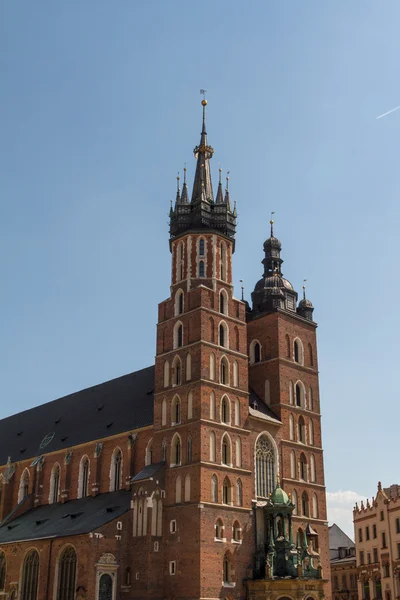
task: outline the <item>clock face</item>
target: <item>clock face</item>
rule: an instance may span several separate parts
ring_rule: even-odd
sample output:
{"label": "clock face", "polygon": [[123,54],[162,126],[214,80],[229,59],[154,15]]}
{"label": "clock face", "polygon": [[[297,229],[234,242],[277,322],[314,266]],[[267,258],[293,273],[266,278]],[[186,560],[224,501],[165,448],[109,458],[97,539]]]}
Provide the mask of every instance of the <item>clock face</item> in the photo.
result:
{"label": "clock face", "polygon": [[55,435],[55,432],[51,432],[51,433],[46,434],[42,441],[41,442],[39,447],[42,449],[46,447],[53,439]]}

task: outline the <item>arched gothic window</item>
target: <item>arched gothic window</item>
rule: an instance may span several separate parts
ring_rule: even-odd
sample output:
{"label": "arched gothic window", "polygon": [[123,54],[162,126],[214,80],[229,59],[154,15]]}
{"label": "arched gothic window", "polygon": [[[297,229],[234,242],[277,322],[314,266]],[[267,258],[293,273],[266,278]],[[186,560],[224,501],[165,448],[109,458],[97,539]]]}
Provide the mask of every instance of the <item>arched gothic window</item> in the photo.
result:
{"label": "arched gothic window", "polygon": [[98,600],[112,600],[113,596],[113,581],[111,575],[107,573],[101,575],[99,582],[99,593]]}
{"label": "arched gothic window", "polygon": [[182,370],[181,365],[181,361],[179,356],[175,356],[175,357],[172,364],[173,378],[173,386],[176,386],[181,385],[181,376]]}
{"label": "arched gothic window", "polygon": [[200,278],[204,278],[205,276],[205,264],[203,260],[200,260],[199,263],[199,276]]}
{"label": "arched gothic window", "polygon": [[313,422],[310,418],[309,423],[309,443],[310,445],[314,445],[314,431]]}
{"label": "arched gothic window", "polygon": [[308,474],[307,461],[305,455],[302,453],[300,456],[300,477],[303,481],[307,481],[308,479]]}
{"label": "arched gothic window", "polygon": [[312,499],[312,517],[314,518],[318,518],[318,500],[316,494],[313,494]]}
{"label": "arched gothic window", "polygon": [[167,423],[167,402],[165,398],[162,400],[161,411],[161,422],[162,426],[165,426]]}
{"label": "arched gothic window", "polygon": [[174,396],[172,403],[171,416],[171,423],[172,425],[176,425],[181,423],[181,404],[179,396]]}
{"label": "arched gothic window", "polygon": [[242,506],[243,504],[243,500],[242,483],[240,479],[238,479],[236,483],[236,500],[237,506]]}
{"label": "arched gothic window", "polygon": [[165,388],[169,386],[170,385],[169,380],[169,362],[167,361],[165,361],[164,366],[164,386]]}
{"label": "arched gothic window", "polygon": [[313,352],[311,344],[309,342],[308,347],[309,360],[309,364],[312,368],[313,364]]}
{"label": "arched gothic window", "polygon": [[226,301],[224,291],[221,291],[219,297],[219,309],[220,313],[225,314],[226,314]]}
{"label": "arched gothic window", "polygon": [[90,465],[88,457],[84,456],[81,460],[79,468],[78,491],[78,498],[87,497],[89,494],[89,471]]}
{"label": "arched gothic window", "polygon": [[301,415],[298,422],[298,441],[302,443],[306,443],[306,431],[304,418]]}
{"label": "arched gothic window", "polygon": [[126,586],[130,586],[131,584],[131,569],[128,565],[125,569],[124,585]]}
{"label": "arched gothic window", "polygon": [[54,503],[58,502],[59,493],[60,479],[60,467],[57,462],[53,467],[51,474],[50,485],[50,494],[49,503]]}
{"label": "arched gothic window", "polygon": [[308,394],[308,410],[312,411],[313,409],[313,400],[312,389],[313,388],[309,387]]}
{"label": "arched gothic window", "polygon": [[211,500],[212,502],[217,503],[218,501],[218,481],[216,475],[213,475],[211,479]]}
{"label": "arched gothic window", "polygon": [[223,539],[224,537],[224,527],[223,522],[221,519],[217,519],[215,526],[215,537],[218,539]]}
{"label": "arched gothic window", "polygon": [[228,328],[226,324],[227,323],[222,322],[219,326],[219,345],[223,347],[228,347]]}
{"label": "arched gothic window", "polygon": [[290,454],[290,471],[291,477],[292,479],[296,479],[296,460],[294,451],[292,450]]}
{"label": "arched gothic window", "polygon": [[188,474],[186,474],[184,484],[184,500],[185,502],[189,502],[191,498],[191,484],[190,475]]}
{"label": "arched gothic window", "polygon": [[172,442],[171,455],[171,466],[176,466],[181,464],[181,440],[179,435],[175,433],[175,435]]}
{"label": "arched gothic window", "polygon": [[222,464],[226,465],[231,466],[232,462],[231,458],[232,454],[231,447],[231,442],[229,436],[225,433],[222,439],[222,449],[221,447],[222,453],[221,451]]}
{"label": "arched gothic window", "polygon": [[291,499],[293,506],[294,504],[293,514],[296,515],[297,515],[297,492],[294,490],[293,490]]}
{"label": "arched gothic window", "polygon": [[75,596],[76,572],[76,568],[77,558],[75,550],[73,547],[67,547],[62,553],[59,560],[58,569],[58,577],[57,600],[74,600]]}
{"label": "arched gothic window", "polygon": [[167,453],[167,443],[165,437],[162,441],[162,461],[166,461]]}
{"label": "arched gothic window", "polygon": [[216,437],[214,432],[212,431],[210,434],[210,449],[209,447],[210,453],[210,460],[211,462],[215,462],[216,460]]}
{"label": "arched gothic window", "polygon": [[235,424],[236,426],[240,426],[240,402],[238,398],[236,398],[235,403]]}
{"label": "arched gothic window", "polygon": [[190,419],[194,418],[193,417],[193,395],[192,391],[189,391],[188,396],[187,402],[188,402],[187,414],[187,418]]}
{"label": "arched gothic window", "polygon": [[211,391],[210,394],[210,419],[215,420],[216,418],[216,406],[215,395],[213,391]]}
{"label": "arched gothic window", "polygon": [[290,339],[288,335],[286,333],[285,337],[286,349],[286,357],[289,358],[290,358]]}
{"label": "arched gothic window", "polygon": [[223,582],[227,584],[231,583],[232,582],[231,577],[231,562],[228,554],[227,552],[224,556],[223,563]]}
{"label": "arched gothic window", "polygon": [[6,557],[4,551],[0,552],[0,590],[4,590],[5,586],[6,566]]}
{"label": "arched gothic window", "polygon": [[210,356],[210,380],[215,380],[215,355],[212,353]]}
{"label": "arched gothic window", "polygon": [[182,482],[181,477],[179,474],[176,479],[175,490],[175,497],[176,495],[175,501],[177,504],[181,502],[182,488]]}
{"label": "arched gothic window", "polygon": [[256,363],[260,362],[261,358],[261,348],[259,343],[257,341],[254,347],[254,362]]}
{"label": "arched gothic window", "polygon": [[153,441],[154,440],[150,439],[147,445],[145,455],[145,465],[150,465],[152,464],[153,450]]}
{"label": "arched gothic window", "polygon": [[110,491],[115,491],[121,489],[122,485],[122,452],[118,447],[114,452],[112,457],[111,472],[111,480]]}
{"label": "arched gothic window", "polygon": [[223,495],[222,500],[223,504],[231,504],[232,500],[231,495],[232,495],[231,484],[228,478],[226,476],[223,483]]}
{"label": "arched gothic window", "polygon": [[182,289],[179,289],[176,294],[175,299],[175,316],[177,316],[183,314],[184,310],[184,294]]}
{"label": "arched gothic window", "polygon": [[290,414],[289,417],[289,438],[290,440],[294,440],[294,418],[292,414]]}
{"label": "arched gothic window", "polygon": [[304,491],[302,495],[302,515],[308,517],[309,515],[309,503],[308,494]]}
{"label": "arched gothic window", "polygon": [[238,387],[239,383],[239,373],[238,362],[235,360],[233,363],[233,387]]}
{"label": "arched gothic window", "polygon": [[191,366],[192,362],[191,359],[191,355],[189,352],[186,357],[186,381],[190,381],[191,377]]}
{"label": "arched gothic window", "polygon": [[28,469],[25,469],[22,474],[20,480],[19,490],[18,497],[18,503],[22,502],[28,495],[29,493],[29,473]]}
{"label": "arched gothic window", "polygon": [[241,441],[239,437],[236,440],[235,446],[236,454],[236,465],[237,467],[241,467],[242,465],[242,450]]}
{"label": "arched gothic window", "polygon": [[38,579],[39,567],[39,555],[36,550],[32,550],[26,555],[23,566],[20,600],[36,600],[37,598]]}
{"label": "arched gothic window", "polygon": [[233,525],[233,540],[236,541],[240,541],[241,536],[241,532],[240,523],[239,525],[238,521],[235,521]]}
{"label": "arched gothic window", "polygon": [[221,242],[221,247],[220,245],[221,253],[221,259],[220,270],[221,280],[225,281],[226,280],[227,272],[227,257],[226,244],[223,242]]}
{"label": "arched gothic window", "polygon": [[177,347],[182,347],[183,343],[183,328],[182,324],[179,324],[177,330]]}
{"label": "arched gothic window", "polygon": [[203,238],[202,237],[199,241],[199,256],[204,256],[205,252],[205,243]]}
{"label": "arched gothic window", "polygon": [[316,473],[315,462],[315,458],[313,454],[311,454],[310,459],[310,478],[311,482],[315,482],[316,480]]}
{"label": "arched gothic window", "polygon": [[297,382],[295,388],[295,392],[296,406],[305,408],[305,398],[304,387],[302,383],[301,382]]}
{"label": "arched gothic window", "polygon": [[231,419],[230,418],[230,403],[227,397],[225,395],[222,399],[221,404],[221,422],[227,424],[229,424]]}
{"label": "arched gothic window", "polygon": [[228,361],[224,355],[221,359],[220,366],[220,383],[224,385],[229,385],[229,365]]}
{"label": "arched gothic window", "polygon": [[187,462],[191,462],[192,460],[192,437],[190,433],[187,439]]}
{"label": "arched gothic window", "polygon": [[258,438],[255,451],[256,455],[256,475],[257,495],[263,497],[267,497],[273,492],[275,485],[275,452],[271,440],[264,434]]}

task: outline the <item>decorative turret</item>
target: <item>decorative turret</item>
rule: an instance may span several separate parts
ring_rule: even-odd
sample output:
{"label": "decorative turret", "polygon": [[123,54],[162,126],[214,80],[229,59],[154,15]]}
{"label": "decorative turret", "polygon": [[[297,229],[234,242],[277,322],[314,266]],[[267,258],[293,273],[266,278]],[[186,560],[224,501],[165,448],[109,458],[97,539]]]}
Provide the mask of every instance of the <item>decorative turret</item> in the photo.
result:
{"label": "decorative turret", "polygon": [[296,309],[297,294],[290,282],[282,276],[281,268],[283,261],[280,255],[282,246],[280,240],[275,237],[273,227],[274,222],[271,218],[270,225],[271,229],[270,236],[264,243],[264,252],[265,256],[262,262],[264,266],[264,273],[262,278],[258,281],[252,294],[253,311],[251,312],[255,315],[279,309],[285,309],[295,313]]}
{"label": "decorative turret", "polygon": [[214,200],[210,167],[210,161],[214,152],[213,148],[208,144],[206,126],[206,111],[207,101],[204,97],[202,101],[203,113],[202,128],[199,146],[195,147],[194,154],[197,161],[191,201],[188,201],[188,190],[186,182],[186,168],[184,172],[184,181],[182,195],[180,195],[179,180],[176,204],[170,212],[170,232],[171,238],[175,238],[186,233],[191,230],[199,231],[206,230],[212,230],[231,238],[235,236],[236,220],[236,209],[232,212],[229,199],[228,184],[224,196],[222,192],[221,171],[216,200]]}
{"label": "decorative turret", "polygon": [[303,297],[298,306],[297,311],[298,314],[308,320],[312,321],[313,319],[313,314],[314,308],[311,302],[311,301],[306,298],[306,288],[305,283],[304,281],[303,288]]}

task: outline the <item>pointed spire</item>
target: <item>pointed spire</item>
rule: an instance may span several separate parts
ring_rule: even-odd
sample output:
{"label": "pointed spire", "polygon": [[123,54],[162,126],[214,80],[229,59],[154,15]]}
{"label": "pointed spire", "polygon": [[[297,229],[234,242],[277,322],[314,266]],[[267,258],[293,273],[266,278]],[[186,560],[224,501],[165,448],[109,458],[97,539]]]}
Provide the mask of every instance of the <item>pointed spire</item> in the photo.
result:
{"label": "pointed spire", "polygon": [[219,178],[218,189],[216,199],[216,204],[221,204],[224,202],[222,184],[222,170],[223,169],[219,168]]}
{"label": "pointed spire", "polygon": [[227,206],[229,211],[231,210],[230,205],[229,186],[229,174],[230,172],[228,170],[226,180],[226,185],[224,202]]}
{"label": "pointed spire", "polygon": [[186,204],[189,202],[188,193],[188,189],[186,179],[186,174],[187,170],[185,165],[183,172],[184,170],[184,176],[183,187],[182,191],[181,202],[182,204]]}
{"label": "pointed spire", "polygon": [[302,285],[303,293],[303,300],[306,300],[306,285],[305,285],[307,281],[305,278],[303,281],[303,287]]}
{"label": "pointed spire", "polygon": [[270,237],[272,237],[270,238],[274,237],[274,233],[273,229],[274,221],[272,217],[275,213],[273,210],[271,213],[270,227],[271,227]]}
{"label": "pointed spire", "polygon": [[179,172],[176,178],[177,182],[177,189],[175,205],[180,204],[181,200],[180,191],[180,179]]}
{"label": "pointed spire", "polygon": [[[212,147],[207,144],[206,119],[206,112],[207,100],[203,98],[202,103],[203,111],[202,128],[200,142],[199,146],[196,146],[194,150],[194,154],[197,161],[195,177],[193,186],[192,199],[192,203],[199,201],[204,201],[213,202],[213,194],[211,177],[209,160],[213,155],[214,151]],[[205,92],[203,89],[202,91],[203,95]]]}

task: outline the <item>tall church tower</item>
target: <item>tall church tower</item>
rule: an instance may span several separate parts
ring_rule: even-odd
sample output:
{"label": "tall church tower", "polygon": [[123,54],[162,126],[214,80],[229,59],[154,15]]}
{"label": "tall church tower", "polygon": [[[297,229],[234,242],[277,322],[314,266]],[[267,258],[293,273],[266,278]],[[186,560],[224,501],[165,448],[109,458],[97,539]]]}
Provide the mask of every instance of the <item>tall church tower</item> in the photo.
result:
{"label": "tall church tower", "polygon": [[[190,197],[185,170],[182,190],[179,179],[175,203],[170,210],[170,249],[172,257],[170,297],[159,305],[154,400],[154,426],[150,462],[164,464],[163,539],[157,545],[158,557],[153,560],[154,578],[166,598],[242,598],[246,592],[245,582],[268,575],[274,579],[274,568],[265,566],[271,551],[268,540],[279,538],[268,533],[269,523],[280,518],[279,498],[286,497],[285,510],[297,533],[283,544],[280,553],[291,552],[290,561],[297,573],[304,574],[302,562],[312,560],[314,573],[321,577],[320,556],[327,573],[329,563],[320,425],[315,325],[312,319],[313,306],[304,298],[297,308],[297,294],[281,273],[280,242],[272,235],[265,243],[264,273],[252,295],[253,307],[233,296],[232,257],[235,247],[236,208],[231,205],[227,183],[224,191],[220,171],[217,192],[214,197],[210,165],[214,150],[208,143],[206,127],[206,99],[202,101],[203,116],[200,143],[193,149],[197,162],[192,192]],[[286,495],[282,496],[279,485],[279,472]]]}

